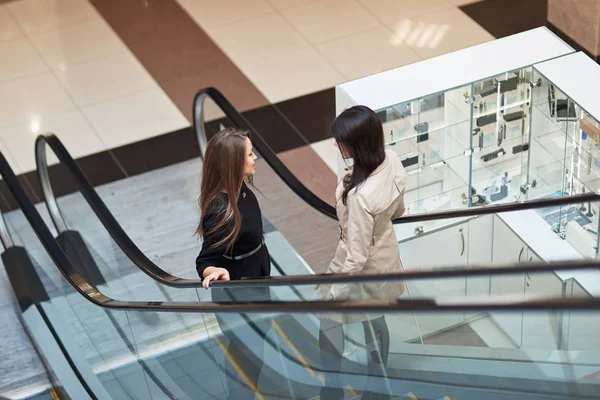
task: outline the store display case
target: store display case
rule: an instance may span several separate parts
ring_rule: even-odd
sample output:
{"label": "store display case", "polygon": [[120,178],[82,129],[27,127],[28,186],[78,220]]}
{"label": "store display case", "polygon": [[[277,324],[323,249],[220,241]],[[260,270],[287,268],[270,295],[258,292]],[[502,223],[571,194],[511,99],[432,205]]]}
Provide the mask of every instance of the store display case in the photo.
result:
{"label": "store display case", "polygon": [[409,212],[417,213],[518,200],[521,196],[521,187],[527,183],[527,172],[532,68],[528,67],[471,83],[451,90],[422,97],[413,101],[390,106],[376,111],[383,123],[387,147],[395,152],[401,159],[407,171],[408,177],[405,197]]}
{"label": "store display case", "polygon": [[[528,67],[464,85],[453,89],[375,110],[382,122],[387,148],[392,150],[400,157],[408,175],[405,197],[409,213],[430,212],[516,199],[520,198],[520,186],[526,182],[526,171],[529,135],[529,114],[531,93],[530,80],[533,71]],[[340,159],[341,169],[345,166]]]}
{"label": "store display case", "polygon": [[[544,28],[534,30],[340,85],[336,89],[337,113],[355,104],[364,104],[374,109],[382,122],[387,148],[394,151],[403,162],[408,176],[405,197],[408,213],[412,214],[486,205],[548,197],[567,196],[600,190],[600,102],[595,94],[600,92],[599,82],[600,66],[581,53],[577,53]],[[537,211],[539,215],[559,237],[566,240],[584,257],[598,257],[599,204],[588,203]],[[398,240],[456,221],[434,221],[397,227]],[[340,156],[338,172],[340,178],[345,172],[346,165]]]}
{"label": "store display case", "polygon": [[[408,213],[421,213],[549,197],[565,196],[600,191],[600,101],[593,95],[600,92],[600,79],[588,80],[589,76],[600,76],[600,66],[581,53],[573,53],[469,82],[409,100],[382,106],[380,101],[374,109],[382,122],[387,148],[393,150],[403,162],[408,176],[405,197]],[[599,203],[587,203],[544,209],[536,211],[559,237],[566,240],[584,257],[598,257]],[[355,87],[347,91],[343,84],[337,89],[338,111],[359,103],[351,94]],[[399,240],[414,234],[415,225],[397,228]],[[454,223],[454,221],[435,221],[428,224],[419,224],[417,231],[438,228],[440,223]],[[340,175],[344,174],[344,164],[340,157]]]}
{"label": "store display case", "polygon": [[387,147],[395,152],[401,159],[408,173],[407,185],[405,200],[410,212],[428,212],[448,208],[461,201],[461,194],[465,192],[468,178],[468,172],[465,162],[465,150],[470,146],[469,137],[463,133],[468,132],[470,124],[468,110],[464,103],[452,101],[461,97],[462,88],[455,91],[431,95],[406,103],[391,106],[378,112],[383,124]]}
{"label": "store display case", "polygon": [[[541,84],[536,89],[531,107],[532,125],[531,129],[529,173],[528,182],[530,186],[526,198],[557,197],[600,191],[600,151],[598,147],[600,139],[600,100],[595,95],[600,88],[597,77],[600,73],[600,66],[582,53],[576,53],[562,58],[535,65],[533,69],[533,78]],[[599,205],[596,201],[586,203],[540,210],[540,214],[544,219],[560,237],[566,240],[585,257],[598,257]]]}
{"label": "store display case", "polygon": [[[533,69],[534,64],[572,53],[572,49],[545,28],[536,29],[340,85],[336,86],[336,108],[338,114],[348,107],[358,104],[366,105],[374,110],[382,121],[387,149],[393,150],[403,162],[408,175],[405,198],[408,214],[438,211],[513,201],[533,196],[529,190],[538,180],[530,176],[531,134],[534,125],[532,116],[533,102],[539,102],[545,87],[540,85]],[[424,224],[397,226],[397,234],[400,239],[414,234],[416,228],[422,231],[450,221],[433,221]],[[345,175],[347,166],[340,156],[338,163],[338,179]],[[542,167],[543,162],[536,159],[532,162],[535,167]],[[536,192],[542,194],[541,185]]]}
{"label": "store display case", "polygon": [[472,200],[469,205],[482,205],[520,199],[527,181],[527,169],[529,156],[530,112],[531,99],[536,83],[531,81],[532,69],[530,67],[508,72],[473,84],[472,106],[473,110],[473,156],[471,162],[471,186],[478,197]]}
{"label": "store display case", "polygon": [[[420,213],[548,197],[565,196],[600,190],[600,121],[563,91],[559,85],[540,72],[536,64],[472,82],[452,89],[420,97],[416,99],[375,109],[382,122],[387,148],[393,150],[403,162],[408,176],[405,197],[408,213]],[[589,203],[570,206],[539,210],[540,214],[560,237],[569,240],[584,257],[594,257],[598,255],[599,204]],[[344,99],[349,106],[348,96],[339,87],[337,99]],[[410,227],[403,235],[411,234]],[[572,56],[581,58],[579,53]]]}

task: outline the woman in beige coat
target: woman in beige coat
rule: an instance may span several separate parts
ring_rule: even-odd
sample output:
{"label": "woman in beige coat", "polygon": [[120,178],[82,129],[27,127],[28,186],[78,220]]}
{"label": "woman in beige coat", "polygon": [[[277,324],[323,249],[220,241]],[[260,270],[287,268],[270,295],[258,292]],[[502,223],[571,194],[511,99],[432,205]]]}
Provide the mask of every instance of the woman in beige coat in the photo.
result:
{"label": "woman in beige coat", "polygon": [[[340,226],[340,235],[335,257],[328,267],[328,273],[377,274],[399,271],[402,267],[396,238],[391,220],[401,217],[405,211],[404,198],[406,174],[399,157],[393,152],[384,150],[384,137],[382,125],[375,112],[365,106],[356,106],[346,110],[335,119],[332,126],[333,135],[343,158],[353,160],[353,165],[336,190],[336,208]],[[333,314],[321,317],[320,342],[322,361],[326,370],[340,371],[344,344],[343,324],[362,322],[369,361],[369,375],[385,376],[382,372],[386,365],[389,351],[389,333],[384,314]],[[398,299],[404,291],[404,283],[396,281],[357,284],[323,285],[317,287],[322,298],[333,300]],[[391,394],[381,394],[387,391],[383,379],[370,378],[362,400],[389,399]],[[321,399],[343,399],[343,386],[336,373],[331,375],[321,393]]]}

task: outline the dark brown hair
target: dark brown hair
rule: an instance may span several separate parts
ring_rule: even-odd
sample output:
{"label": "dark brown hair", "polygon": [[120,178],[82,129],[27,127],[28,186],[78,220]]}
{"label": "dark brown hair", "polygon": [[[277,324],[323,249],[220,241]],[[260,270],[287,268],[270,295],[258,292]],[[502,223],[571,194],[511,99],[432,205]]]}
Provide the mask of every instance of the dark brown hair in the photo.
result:
{"label": "dark brown hair", "polygon": [[352,172],[344,178],[344,190],[342,196],[343,205],[346,205],[349,192],[353,189],[359,187],[380,164],[384,162],[385,158],[384,137],[382,124],[376,113],[366,106],[354,106],[342,112],[334,121],[332,125],[332,133],[338,145],[354,162]]}
{"label": "dark brown hair", "polygon": [[210,207],[224,192],[227,196],[227,203],[225,208],[219,215],[220,219],[214,226],[207,230],[204,229],[202,217],[196,230],[196,235],[203,236],[221,233],[227,233],[222,239],[215,243],[213,247],[217,247],[227,243],[227,251],[231,250],[239,234],[241,227],[241,215],[237,203],[244,179],[244,169],[246,153],[246,138],[250,139],[250,132],[231,128],[226,128],[219,132],[209,140],[203,161],[201,190],[199,198],[199,203],[202,216],[206,215]]}

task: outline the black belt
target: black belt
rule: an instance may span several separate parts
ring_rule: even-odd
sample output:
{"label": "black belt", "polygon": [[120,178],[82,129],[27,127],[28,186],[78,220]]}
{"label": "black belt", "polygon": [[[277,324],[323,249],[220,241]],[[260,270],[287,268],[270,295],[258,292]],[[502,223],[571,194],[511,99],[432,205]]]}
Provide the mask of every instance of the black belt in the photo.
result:
{"label": "black belt", "polygon": [[264,237],[262,241],[255,249],[247,253],[237,256],[233,256],[223,255],[226,259],[233,260],[239,260],[247,258],[255,254],[263,247],[264,243]]}

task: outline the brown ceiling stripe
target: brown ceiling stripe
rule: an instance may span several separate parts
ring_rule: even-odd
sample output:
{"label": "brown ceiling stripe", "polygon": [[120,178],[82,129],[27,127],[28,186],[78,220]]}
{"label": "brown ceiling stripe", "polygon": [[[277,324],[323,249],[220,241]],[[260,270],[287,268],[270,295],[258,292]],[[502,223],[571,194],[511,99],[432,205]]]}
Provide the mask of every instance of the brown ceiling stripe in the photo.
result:
{"label": "brown ceiling stripe", "polygon": [[220,89],[236,108],[243,111],[260,107],[269,104],[267,99],[233,63],[184,10],[173,0],[132,0],[115,2],[114,0],[90,0],[103,17],[187,118],[191,121],[191,104],[196,91],[200,88],[211,86]]}

